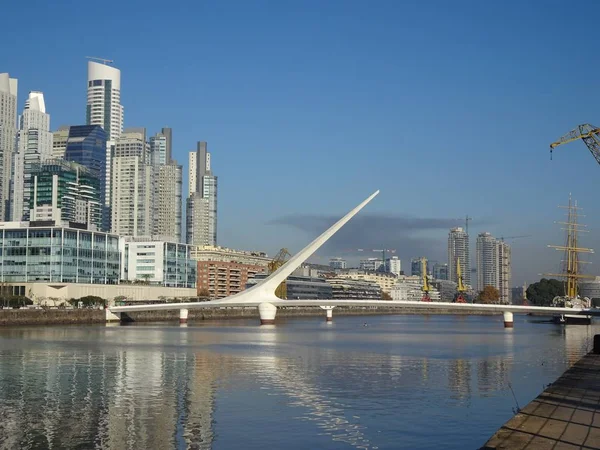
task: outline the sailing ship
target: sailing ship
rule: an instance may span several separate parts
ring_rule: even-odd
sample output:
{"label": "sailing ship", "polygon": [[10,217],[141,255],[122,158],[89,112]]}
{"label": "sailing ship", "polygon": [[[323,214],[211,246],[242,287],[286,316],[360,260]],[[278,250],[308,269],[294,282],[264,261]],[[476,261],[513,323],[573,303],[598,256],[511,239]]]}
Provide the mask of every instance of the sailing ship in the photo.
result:
{"label": "sailing ship", "polygon": [[[549,247],[564,252],[564,258],[562,261],[562,273],[558,274],[546,274],[546,275],[564,279],[565,291],[564,296],[558,296],[553,299],[553,306],[559,307],[584,308],[590,308],[590,299],[579,297],[579,280],[583,278],[595,278],[594,276],[586,275],[580,273],[580,265],[588,263],[579,259],[579,254],[584,253],[594,253],[594,250],[590,248],[580,247],[578,241],[580,232],[589,232],[583,228],[587,226],[579,223],[579,217],[585,217],[581,214],[582,208],[578,207],[577,201],[573,201],[570,194],[568,206],[558,206],[567,210],[566,214],[567,218],[567,222],[556,222],[566,227],[561,229],[566,230],[566,240],[565,245],[561,246],[555,245],[549,245]],[[555,323],[564,324],[583,324],[588,325],[592,322],[592,317],[588,315],[566,314],[560,314],[553,317]]]}

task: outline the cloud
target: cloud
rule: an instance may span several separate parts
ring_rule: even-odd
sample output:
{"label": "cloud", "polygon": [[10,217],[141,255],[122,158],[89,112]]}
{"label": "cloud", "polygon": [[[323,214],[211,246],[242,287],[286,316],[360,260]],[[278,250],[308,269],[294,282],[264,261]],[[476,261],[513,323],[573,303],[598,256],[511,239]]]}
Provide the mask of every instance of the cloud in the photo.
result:
{"label": "cloud", "polygon": [[[363,213],[350,221],[319,250],[319,255],[334,256],[342,256],[357,248],[370,249],[396,249],[396,254],[407,263],[412,257],[426,256],[432,259],[445,261],[447,257],[447,233],[450,228],[464,225],[464,219],[448,218],[424,218],[378,214],[367,214]],[[281,217],[271,221],[270,224],[290,226],[307,233],[312,236],[317,236],[338,220],[337,216],[296,214]]]}

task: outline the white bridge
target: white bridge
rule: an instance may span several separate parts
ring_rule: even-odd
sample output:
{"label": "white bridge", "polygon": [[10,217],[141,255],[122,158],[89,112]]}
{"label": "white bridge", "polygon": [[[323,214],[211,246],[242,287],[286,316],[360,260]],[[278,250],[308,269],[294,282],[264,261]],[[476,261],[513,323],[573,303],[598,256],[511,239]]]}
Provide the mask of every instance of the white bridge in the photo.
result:
{"label": "white bridge", "polygon": [[416,302],[377,300],[346,300],[342,299],[318,300],[283,300],[275,296],[276,288],[317,250],[377,195],[380,191],[376,191],[278,269],[259,283],[237,294],[222,299],[205,302],[152,304],[124,306],[111,306],[106,311],[107,321],[121,319],[121,313],[158,310],[180,310],[180,323],[186,323],[190,309],[233,307],[257,307],[261,324],[273,324],[278,307],[288,306],[303,307],[320,307],[326,311],[326,318],[328,322],[332,320],[332,310],[337,306],[353,306],[368,307],[372,306],[395,307],[401,312],[402,308],[421,309],[425,312],[439,309],[461,311],[483,311],[503,313],[505,327],[513,327],[513,313],[535,313],[555,315],[563,314],[600,315],[600,310],[573,308],[565,308],[487,304],[473,304],[438,302]]}

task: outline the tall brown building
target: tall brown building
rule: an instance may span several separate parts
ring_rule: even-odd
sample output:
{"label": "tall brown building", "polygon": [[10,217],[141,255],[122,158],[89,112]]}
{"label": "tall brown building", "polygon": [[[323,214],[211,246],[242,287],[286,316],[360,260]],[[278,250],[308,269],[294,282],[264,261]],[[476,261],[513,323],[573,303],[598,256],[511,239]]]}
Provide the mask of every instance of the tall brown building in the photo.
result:
{"label": "tall brown building", "polygon": [[199,296],[207,290],[211,299],[223,298],[235,294],[244,290],[248,279],[266,270],[265,266],[234,262],[214,261],[198,261],[197,272],[197,287]]}

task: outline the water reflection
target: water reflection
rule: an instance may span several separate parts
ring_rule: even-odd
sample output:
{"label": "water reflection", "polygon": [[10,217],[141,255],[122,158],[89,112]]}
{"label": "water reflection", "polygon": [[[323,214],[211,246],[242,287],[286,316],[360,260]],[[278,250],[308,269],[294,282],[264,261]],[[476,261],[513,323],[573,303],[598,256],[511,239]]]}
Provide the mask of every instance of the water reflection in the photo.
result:
{"label": "water reflection", "polygon": [[[539,326],[523,323],[513,330],[491,329],[464,319],[430,317],[420,319],[369,318],[370,326],[365,329],[360,318],[338,320],[333,328],[311,320],[290,321],[283,326],[254,327],[253,322],[213,326],[129,326],[125,327],[15,328],[0,330],[0,449],[35,448],[161,449],[176,448],[205,449],[219,447],[219,436],[240,434],[238,442],[261,442],[265,434],[278,434],[279,428],[298,429],[315,448],[362,448],[392,447],[399,435],[415,437],[409,448],[427,448],[439,428],[441,443],[459,428],[461,415],[475,407],[473,398],[487,399],[478,421],[505,401],[509,381],[522,392],[529,388],[524,380],[535,379],[530,398],[537,394],[540,379],[550,381],[585,352],[598,328]],[[241,424],[250,418],[270,417],[272,428],[240,431],[234,426],[219,429],[219,417]],[[239,411],[225,408],[232,397],[239,403],[259,401]],[[294,422],[277,423],[277,416],[291,416]],[[458,446],[470,433],[454,436]],[[436,432],[429,425],[432,414],[436,416]],[[302,442],[290,442],[288,448],[302,448]],[[274,404],[266,396],[278,399]]]}

